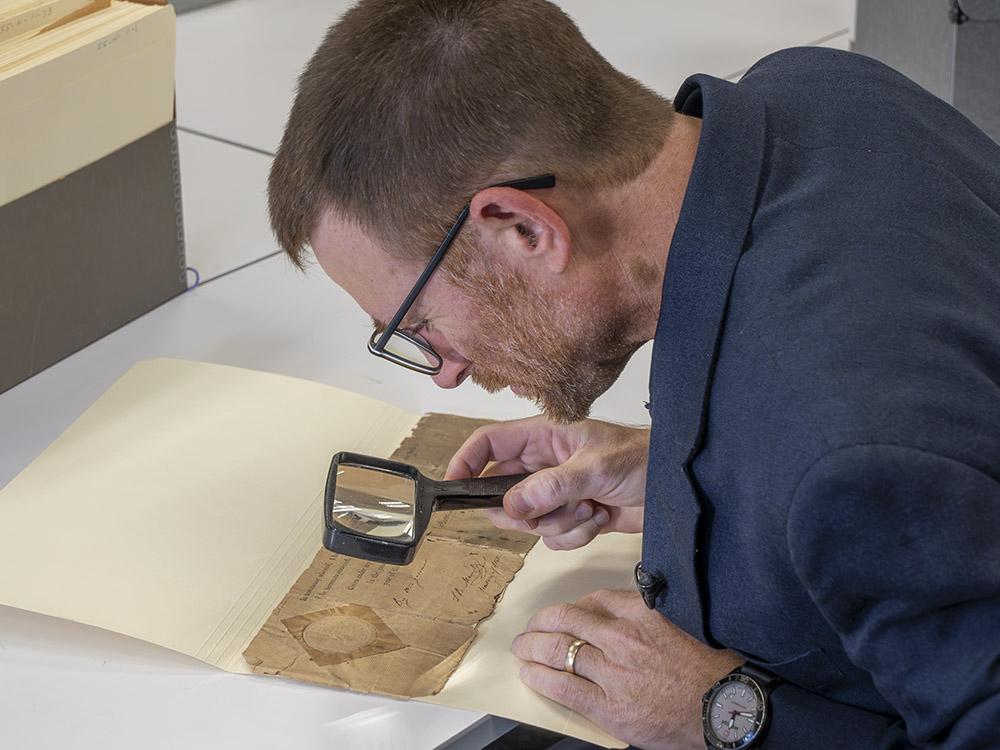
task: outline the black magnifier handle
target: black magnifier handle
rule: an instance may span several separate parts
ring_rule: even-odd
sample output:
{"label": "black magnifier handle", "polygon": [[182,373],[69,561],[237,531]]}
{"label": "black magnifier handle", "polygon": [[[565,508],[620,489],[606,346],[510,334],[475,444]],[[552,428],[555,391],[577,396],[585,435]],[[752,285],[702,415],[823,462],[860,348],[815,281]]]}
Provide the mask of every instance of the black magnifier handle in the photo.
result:
{"label": "black magnifier handle", "polygon": [[433,481],[431,491],[435,501],[435,508],[445,510],[469,508],[500,507],[505,493],[531,474],[502,475],[442,481]]}

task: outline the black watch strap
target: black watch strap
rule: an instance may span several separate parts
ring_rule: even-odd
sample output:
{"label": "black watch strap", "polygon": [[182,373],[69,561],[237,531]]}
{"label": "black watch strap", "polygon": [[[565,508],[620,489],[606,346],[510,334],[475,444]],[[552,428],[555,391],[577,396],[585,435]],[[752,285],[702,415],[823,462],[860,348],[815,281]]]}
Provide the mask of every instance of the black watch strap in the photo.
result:
{"label": "black watch strap", "polygon": [[781,682],[781,678],[770,671],[747,662],[743,665],[733,670],[730,674],[743,674],[753,679],[759,684],[761,688],[767,691],[775,687]]}

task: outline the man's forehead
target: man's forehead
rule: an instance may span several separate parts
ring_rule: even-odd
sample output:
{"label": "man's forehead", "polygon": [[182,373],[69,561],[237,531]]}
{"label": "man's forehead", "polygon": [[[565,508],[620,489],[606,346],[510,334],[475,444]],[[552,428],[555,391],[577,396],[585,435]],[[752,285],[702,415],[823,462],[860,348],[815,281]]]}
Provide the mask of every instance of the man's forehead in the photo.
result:
{"label": "man's forehead", "polygon": [[381,278],[383,282],[399,277],[409,277],[413,272],[408,263],[387,251],[384,246],[355,219],[345,216],[332,207],[323,212],[310,234],[310,242],[319,263],[336,282],[340,276],[355,276],[360,273],[371,278]]}
{"label": "man's forehead", "polygon": [[[423,269],[419,264],[400,259],[390,254],[355,221],[345,218],[334,211],[329,211],[317,222],[310,239],[317,260],[327,276],[348,293],[371,318],[376,331],[383,331],[388,327],[387,323],[404,299]],[[402,323],[403,327],[420,315],[420,299],[410,310]]]}
{"label": "man's forehead", "polygon": [[310,234],[310,242],[314,250],[335,251],[340,248],[349,247],[371,251],[384,251],[366,229],[355,219],[339,211],[334,206],[329,206],[321,212]]}

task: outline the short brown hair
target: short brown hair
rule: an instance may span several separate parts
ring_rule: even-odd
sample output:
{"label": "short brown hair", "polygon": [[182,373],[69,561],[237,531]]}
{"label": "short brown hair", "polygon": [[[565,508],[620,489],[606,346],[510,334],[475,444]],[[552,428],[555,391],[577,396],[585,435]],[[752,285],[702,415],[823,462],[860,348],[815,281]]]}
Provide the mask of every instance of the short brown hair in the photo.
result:
{"label": "short brown hair", "polygon": [[280,244],[296,264],[302,266],[302,251],[323,211],[332,206],[401,257],[428,258],[447,226],[473,194],[496,181],[556,173],[558,184],[591,188],[625,183],[642,172],[662,146],[674,114],[668,102],[614,68],[587,43],[570,17],[546,0],[362,0],[331,27],[300,78],[297,95],[269,177],[269,203],[272,226]]}

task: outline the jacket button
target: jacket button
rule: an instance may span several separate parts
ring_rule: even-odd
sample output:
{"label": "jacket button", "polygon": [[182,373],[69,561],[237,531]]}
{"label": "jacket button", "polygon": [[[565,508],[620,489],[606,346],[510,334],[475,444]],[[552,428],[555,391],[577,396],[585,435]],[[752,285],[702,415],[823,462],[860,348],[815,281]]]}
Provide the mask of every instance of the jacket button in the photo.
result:
{"label": "jacket button", "polygon": [[636,585],[646,605],[650,609],[655,609],[657,597],[661,594],[666,592],[667,586],[667,582],[665,578],[658,574],[649,573],[641,568],[641,561],[635,565],[634,576]]}

